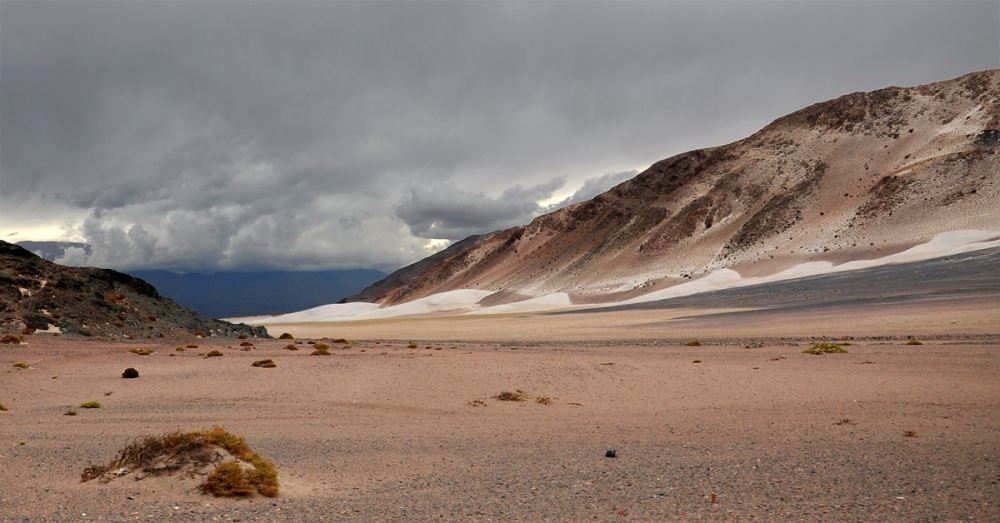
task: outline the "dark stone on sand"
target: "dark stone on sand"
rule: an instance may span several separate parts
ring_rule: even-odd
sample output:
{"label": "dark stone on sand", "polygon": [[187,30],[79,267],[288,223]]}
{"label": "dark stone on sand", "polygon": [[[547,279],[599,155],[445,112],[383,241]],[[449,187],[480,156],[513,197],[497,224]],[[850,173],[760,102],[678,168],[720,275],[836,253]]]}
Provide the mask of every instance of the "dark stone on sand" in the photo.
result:
{"label": "dark stone on sand", "polygon": [[610,449],[606,451],[605,456],[609,458],[615,458],[616,456],[616,450],[614,449]]}
{"label": "dark stone on sand", "polygon": [[137,370],[133,368],[128,368],[122,373],[122,377],[127,379],[136,378],[140,375],[139,374]]}

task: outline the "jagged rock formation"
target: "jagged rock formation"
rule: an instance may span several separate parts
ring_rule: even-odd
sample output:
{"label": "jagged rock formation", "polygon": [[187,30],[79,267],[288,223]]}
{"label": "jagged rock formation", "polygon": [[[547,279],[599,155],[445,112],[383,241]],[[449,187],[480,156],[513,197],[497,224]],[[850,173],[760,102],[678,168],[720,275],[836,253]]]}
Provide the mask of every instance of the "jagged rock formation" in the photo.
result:
{"label": "jagged rock formation", "polygon": [[65,333],[112,338],[148,338],[166,336],[189,336],[197,332],[210,336],[236,336],[240,334],[259,337],[268,337],[266,329],[204,318],[166,298],[161,297],[153,286],[140,279],[109,269],[67,267],[49,262],[16,245],[0,240],[0,309],[3,319],[0,329],[6,332],[17,332],[25,329],[49,330],[52,326]]}
{"label": "jagged rock formation", "polygon": [[823,260],[836,262],[885,256],[925,241],[937,233],[951,230],[1000,227],[1000,69],[974,73],[949,81],[908,88],[892,87],[868,93],[855,93],[809,107],[779,119],[748,138],[727,145],[684,153],[658,162],[644,172],[593,199],[536,218],[528,225],[472,238],[402,271],[407,277],[393,275],[346,301],[375,301],[393,304],[459,288],[497,290],[506,301],[564,291],[576,302],[597,302],[623,299],[670,286],[726,266],[746,275],[770,274],[806,261]]}

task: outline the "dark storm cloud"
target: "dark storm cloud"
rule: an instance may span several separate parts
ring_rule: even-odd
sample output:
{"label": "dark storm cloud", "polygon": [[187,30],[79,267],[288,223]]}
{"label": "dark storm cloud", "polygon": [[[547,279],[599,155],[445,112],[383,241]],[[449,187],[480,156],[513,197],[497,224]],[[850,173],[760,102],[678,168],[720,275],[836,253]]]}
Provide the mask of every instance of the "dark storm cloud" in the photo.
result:
{"label": "dark storm cloud", "polygon": [[29,240],[33,230],[63,228],[67,237],[95,244],[90,263],[122,268],[331,268],[362,266],[389,269],[426,255],[426,238],[451,238],[524,222],[547,209],[540,202],[553,196],[548,180],[562,180],[571,202],[591,196],[602,174],[640,169],[671,154],[739,139],[785,113],[849,92],[942,80],[1000,65],[1000,4],[993,2],[676,2],[642,3],[268,2],[40,2],[0,1],[0,152],[2,233]]}

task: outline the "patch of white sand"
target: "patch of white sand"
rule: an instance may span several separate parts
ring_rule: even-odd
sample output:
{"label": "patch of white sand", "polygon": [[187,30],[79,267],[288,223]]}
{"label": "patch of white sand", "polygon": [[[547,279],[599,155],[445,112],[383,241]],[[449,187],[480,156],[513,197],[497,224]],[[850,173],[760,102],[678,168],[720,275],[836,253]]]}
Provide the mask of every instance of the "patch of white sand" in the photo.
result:
{"label": "patch of white sand", "polygon": [[[878,259],[853,261],[837,265],[830,262],[807,262],[767,277],[743,278],[737,271],[730,269],[717,270],[699,279],[617,303],[601,304],[602,307],[647,302],[702,293],[734,287],[741,287],[805,277],[867,268],[891,264],[912,262],[953,255],[1000,246],[1000,229],[951,231],[939,234],[928,242],[898,253]],[[263,318],[243,318],[244,323],[256,324],[347,321],[377,319],[440,313],[465,314],[504,314],[555,310],[574,306],[566,293],[555,293],[527,300],[480,309],[477,303],[494,292],[463,289],[437,294],[399,305],[381,308],[378,304],[366,303],[332,304],[294,313]]]}
{"label": "patch of white sand", "polygon": [[522,313],[540,311],[544,311],[567,308],[573,306],[569,295],[565,293],[554,293],[517,302],[493,306],[466,313],[465,315],[486,315],[499,314]]}
{"label": "patch of white sand", "polygon": [[326,322],[366,320],[439,313],[463,313],[478,309],[478,301],[494,293],[492,291],[460,289],[437,294],[395,306],[381,307],[377,304],[361,302],[325,305],[304,311],[271,317],[256,323],[263,325],[281,323]]}

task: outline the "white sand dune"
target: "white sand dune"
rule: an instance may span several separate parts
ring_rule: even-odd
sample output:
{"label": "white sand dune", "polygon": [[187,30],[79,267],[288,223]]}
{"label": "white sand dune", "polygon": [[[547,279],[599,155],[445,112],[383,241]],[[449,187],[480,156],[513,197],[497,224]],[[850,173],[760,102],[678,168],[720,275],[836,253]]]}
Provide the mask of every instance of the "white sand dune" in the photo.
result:
{"label": "white sand dune", "polygon": [[478,309],[477,302],[494,293],[491,291],[462,289],[437,294],[395,306],[381,308],[378,304],[358,302],[352,303],[326,305],[303,311],[268,318],[257,323],[263,325],[280,323],[325,322],[365,320],[440,313],[462,313]]}
{"label": "white sand dune", "polygon": [[547,311],[570,308],[604,307],[648,302],[696,294],[735,287],[743,287],[792,279],[862,269],[890,264],[913,262],[1000,246],[1000,229],[960,230],[938,234],[928,242],[895,254],[876,259],[853,261],[835,265],[831,262],[821,261],[804,263],[769,276],[744,278],[733,269],[720,269],[696,280],[653,292],[621,302],[596,305],[574,305],[567,293],[554,293],[522,301],[482,308],[477,303],[494,293],[490,291],[463,289],[440,293],[399,305],[384,307],[371,303],[330,304],[299,312],[253,320],[245,322],[259,325],[293,323],[354,321],[435,314],[490,315]]}

